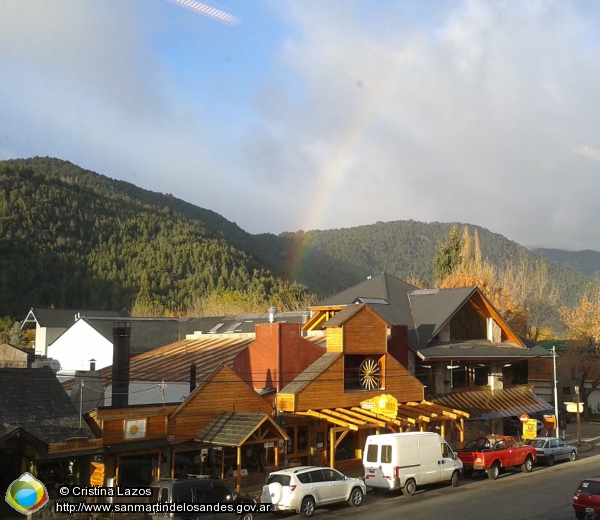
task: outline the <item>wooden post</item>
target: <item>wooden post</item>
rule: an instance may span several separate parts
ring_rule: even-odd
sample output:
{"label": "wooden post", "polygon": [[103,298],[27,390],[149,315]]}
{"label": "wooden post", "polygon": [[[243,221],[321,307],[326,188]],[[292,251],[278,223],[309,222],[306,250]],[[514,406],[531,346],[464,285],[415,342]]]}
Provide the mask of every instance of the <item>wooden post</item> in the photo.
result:
{"label": "wooden post", "polygon": [[334,469],[335,463],[335,436],[336,438],[335,432],[333,428],[331,428],[330,431],[330,440],[329,444],[330,456],[330,467]]}
{"label": "wooden post", "polygon": [[280,469],[279,468],[279,440],[276,440],[275,443],[275,447],[274,462],[276,470]]}
{"label": "wooden post", "polygon": [[115,485],[116,487],[119,483],[119,469],[120,455],[117,455],[116,459],[115,470]]}
{"label": "wooden post", "polygon": [[240,492],[241,488],[241,446],[237,446],[237,470],[236,485],[236,489],[238,493]]}
{"label": "wooden post", "polygon": [[444,438],[445,438],[445,421],[442,421],[441,424],[441,437]]}
{"label": "wooden post", "polygon": [[460,421],[461,426],[460,433],[460,447],[463,448],[464,448],[464,443],[465,439],[464,432],[464,418],[461,418]]}

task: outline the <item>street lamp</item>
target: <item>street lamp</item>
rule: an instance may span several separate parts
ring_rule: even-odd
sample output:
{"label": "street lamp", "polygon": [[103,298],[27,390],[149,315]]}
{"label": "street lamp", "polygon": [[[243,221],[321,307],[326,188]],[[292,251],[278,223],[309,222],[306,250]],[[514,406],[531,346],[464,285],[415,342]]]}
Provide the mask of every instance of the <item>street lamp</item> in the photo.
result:
{"label": "street lamp", "polygon": [[580,401],[579,386],[574,386],[575,392],[576,401],[577,413],[577,443],[579,447],[581,444],[581,433],[580,412]]}

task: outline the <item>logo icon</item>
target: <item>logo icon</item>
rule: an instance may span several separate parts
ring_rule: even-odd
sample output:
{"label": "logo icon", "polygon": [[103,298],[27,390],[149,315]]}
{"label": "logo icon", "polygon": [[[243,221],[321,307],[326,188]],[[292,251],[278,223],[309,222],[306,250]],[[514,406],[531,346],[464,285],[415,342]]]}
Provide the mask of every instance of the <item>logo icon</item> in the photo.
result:
{"label": "logo icon", "polygon": [[38,480],[29,473],[25,472],[8,487],[6,494],[6,502],[10,505],[17,511],[23,514],[30,514],[42,508],[49,500],[47,491],[43,483]]}

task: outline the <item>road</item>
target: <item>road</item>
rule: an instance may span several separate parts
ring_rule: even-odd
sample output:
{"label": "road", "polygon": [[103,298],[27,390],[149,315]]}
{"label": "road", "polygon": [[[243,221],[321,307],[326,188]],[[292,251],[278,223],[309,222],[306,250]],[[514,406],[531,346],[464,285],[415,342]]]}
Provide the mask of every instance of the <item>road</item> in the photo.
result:
{"label": "road", "polygon": [[[576,519],[571,505],[574,489],[583,478],[600,474],[600,455],[594,455],[572,462],[560,462],[551,467],[535,467],[533,472],[529,474],[508,470],[495,482],[484,476],[463,480],[457,489],[446,485],[421,489],[412,497],[403,496],[401,492],[378,495],[368,493],[362,506],[355,509],[341,504],[317,511],[315,517],[323,520],[342,518],[367,518],[371,520],[385,520],[400,517],[412,520],[439,518],[474,520],[521,520],[537,519],[541,520]],[[290,515],[286,519],[296,519],[299,515]]]}

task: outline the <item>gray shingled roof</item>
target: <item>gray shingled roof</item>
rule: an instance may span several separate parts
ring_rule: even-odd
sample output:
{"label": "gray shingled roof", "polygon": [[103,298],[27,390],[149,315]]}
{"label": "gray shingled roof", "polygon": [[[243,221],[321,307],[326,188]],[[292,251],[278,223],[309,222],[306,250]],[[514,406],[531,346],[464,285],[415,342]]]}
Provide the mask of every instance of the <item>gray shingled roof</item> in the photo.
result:
{"label": "gray shingled roof", "polygon": [[265,413],[235,412],[223,412],[207,426],[207,428],[196,437],[196,441],[228,446],[239,446],[265,421],[271,422],[273,427],[280,432],[282,438],[286,438],[285,434],[269,416]]}
{"label": "gray shingled roof", "polygon": [[53,443],[61,443],[70,438],[77,437],[95,438],[87,424],[83,420],[81,430],[79,427],[80,417],[78,412],[51,369],[47,367],[38,369],[10,368],[0,368],[0,436],[9,432],[19,427],[46,444]]}
{"label": "gray shingled roof", "polygon": [[343,354],[340,352],[326,352],[280,391],[283,394],[295,394],[311,382],[322,373],[336,360]]}
{"label": "gray shingled roof", "polygon": [[436,294],[419,294],[409,295],[416,331],[418,338],[418,346],[422,348],[427,345],[438,331],[440,327],[450,319],[467,301],[477,290],[476,287],[459,288],[441,289]]}

